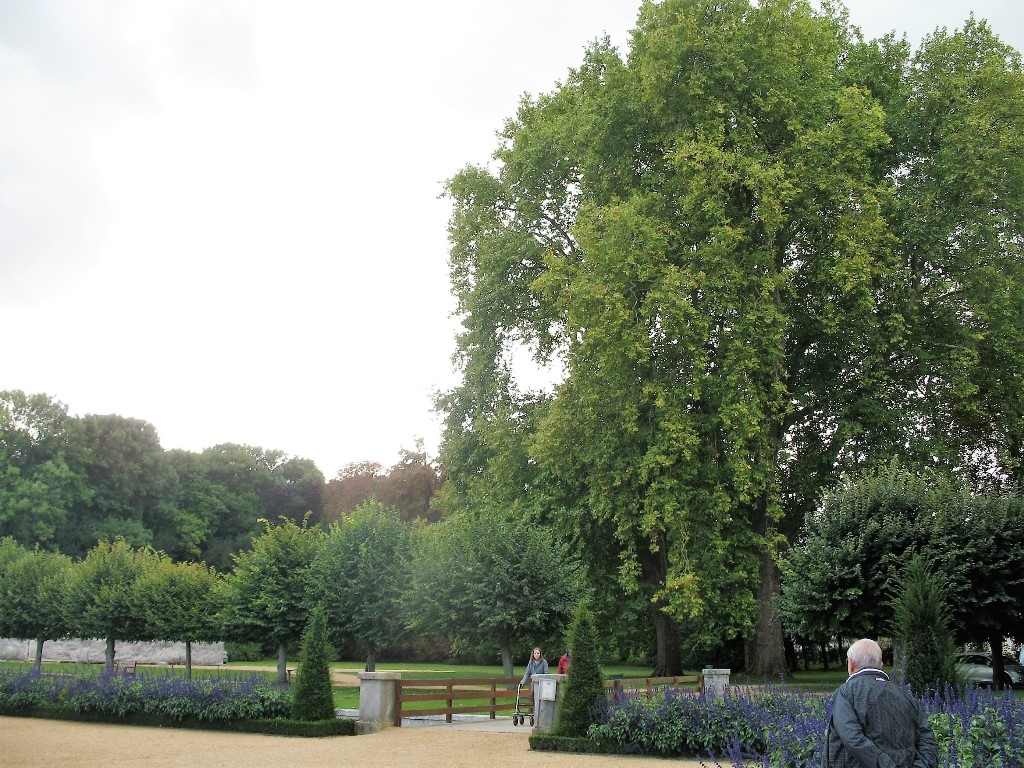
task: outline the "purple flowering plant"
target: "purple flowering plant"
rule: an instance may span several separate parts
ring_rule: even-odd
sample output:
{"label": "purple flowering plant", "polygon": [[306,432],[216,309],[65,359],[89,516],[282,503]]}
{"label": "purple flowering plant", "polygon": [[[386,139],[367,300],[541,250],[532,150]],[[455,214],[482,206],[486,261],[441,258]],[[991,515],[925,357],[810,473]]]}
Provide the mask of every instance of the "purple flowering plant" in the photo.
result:
{"label": "purple flowering plant", "polygon": [[[744,768],[821,768],[820,758],[826,724],[831,716],[831,697],[772,684],[763,688],[728,688],[723,696],[710,696],[674,690],[651,698],[628,694],[604,705],[596,724],[591,726],[588,737],[630,752],[666,756],[697,756],[705,766]],[[938,741],[942,768],[1021,768],[1024,764],[1024,705],[1009,691],[998,693],[973,687],[962,690],[946,687],[920,697]]]}
{"label": "purple flowering plant", "polygon": [[169,671],[122,673],[81,674],[70,671],[41,671],[31,670],[0,670],[0,711],[14,711],[30,707],[51,705],[64,706],[79,712],[91,712],[121,717],[136,714],[160,715],[178,721],[193,719],[207,722],[288,717],[291,705],[289,693],[259,675],[217,675],[190,680]]}

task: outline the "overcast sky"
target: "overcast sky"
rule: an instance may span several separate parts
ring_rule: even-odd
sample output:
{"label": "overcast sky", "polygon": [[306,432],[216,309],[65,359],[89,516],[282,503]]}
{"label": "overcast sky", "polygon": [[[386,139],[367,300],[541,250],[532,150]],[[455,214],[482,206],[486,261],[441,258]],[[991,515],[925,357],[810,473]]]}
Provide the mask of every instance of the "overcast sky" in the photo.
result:
{"label": "overcast sky", "polygon": [[[332,0],[138,0],[1,0],[0,25],[0,388],[48,393],[80,415],[114,413],[153,423],[165,448],[202,449],[223,442],[246,443],[314,460],[329,479],[347,463],[369,459],[389,466],[420,438],[433,455],[441,427],[431,411],[432,393],[456,383],[450,357],[455,329],[447,271],[447,203],[439,198],[443,182],[465,164],[487,162],[503,121],[514,114],[520,94],[548,91],[579,61],[585,44],[606,33],[623,48],[636,18],[639,0],[452,0],[343,3]],[[1017,49],[1024,47],[1024,4],[1017,0],[851,0],[850,19],[872,38],[894,29],[915,43],[938,26],[959,27],[972,10]]]}

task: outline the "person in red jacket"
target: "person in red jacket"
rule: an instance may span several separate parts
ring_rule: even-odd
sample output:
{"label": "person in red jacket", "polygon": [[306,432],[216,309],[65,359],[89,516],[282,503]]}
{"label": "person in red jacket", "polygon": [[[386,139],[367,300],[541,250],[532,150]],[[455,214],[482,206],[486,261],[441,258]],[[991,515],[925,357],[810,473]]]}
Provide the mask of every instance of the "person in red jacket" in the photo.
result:
{"label": "person in red jacket", "polygon": [[560,658],[558,664],[558,673],[563,675],[567,674],[571,659],[571,649],[567,649],[564,654]]}

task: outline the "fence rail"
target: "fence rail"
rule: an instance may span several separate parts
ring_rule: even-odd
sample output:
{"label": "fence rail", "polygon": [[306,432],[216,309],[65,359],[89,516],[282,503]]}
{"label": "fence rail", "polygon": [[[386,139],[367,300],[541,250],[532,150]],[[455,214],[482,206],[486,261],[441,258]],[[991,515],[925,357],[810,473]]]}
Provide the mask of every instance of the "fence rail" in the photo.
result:
{"label": "fence rail", "polygon": [[685,676],[614,679],[608,680],[605,685],[606,695],[609,700],[615,700],[631,693],[645,693],[649,699],[655,692],[663,692],[667,690],[682,690],[684,686],[695,686],[697,690],[703,691],[703,674]]}
{"label": "fence rail", "polygon": [[[505,678],[404,678],[395,681],[396,691],[395,725],[400,727],[402,718],[414,716],[444,715],[446,722],[451,723],[453,714],[487,714],[493,720],[499,712],[513,712],[516,706],[517,686],[521,677]],[[693,687],[703,691],[703,674],[685,676],[614,679],[606,681],[605,688],[608,699],[612,700],[631,694],[651,696],[655,693]],[[532,693],[528,684],[520,691],[527,707],[532,709]],[[436,702],[444,705],[430,706]]]}
{"label": "fence rail", "polygon": [[[400,726],[402,717],[436,715],[445,715],[446,722],[451,723],[453,714],[488,714],[493,720],[498,712],[512,712],[516,705],[517,686],[521,678],[504,678],[401,679],[396,681],[396,694],[395,725]],[[527,684],[521,691],[522,696],[532,703],[530,688]],[[444,701],[445,706],[421,706],[426,703]],[[455,704],[475,700],[472,704]]]}

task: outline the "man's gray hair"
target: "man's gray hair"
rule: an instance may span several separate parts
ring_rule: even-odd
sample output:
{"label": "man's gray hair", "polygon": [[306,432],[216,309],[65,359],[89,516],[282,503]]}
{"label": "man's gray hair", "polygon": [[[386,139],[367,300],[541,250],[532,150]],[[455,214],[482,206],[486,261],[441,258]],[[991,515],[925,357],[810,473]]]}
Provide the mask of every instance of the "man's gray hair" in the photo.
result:
{"label": "man's gray hair", "polygon": [[880,669],[882,665],[882,652],[878,643],[870,639],[865,638],[859,640],[852,644],[847,653],[847,658],[852,661],[856,670],[868,668]]}

